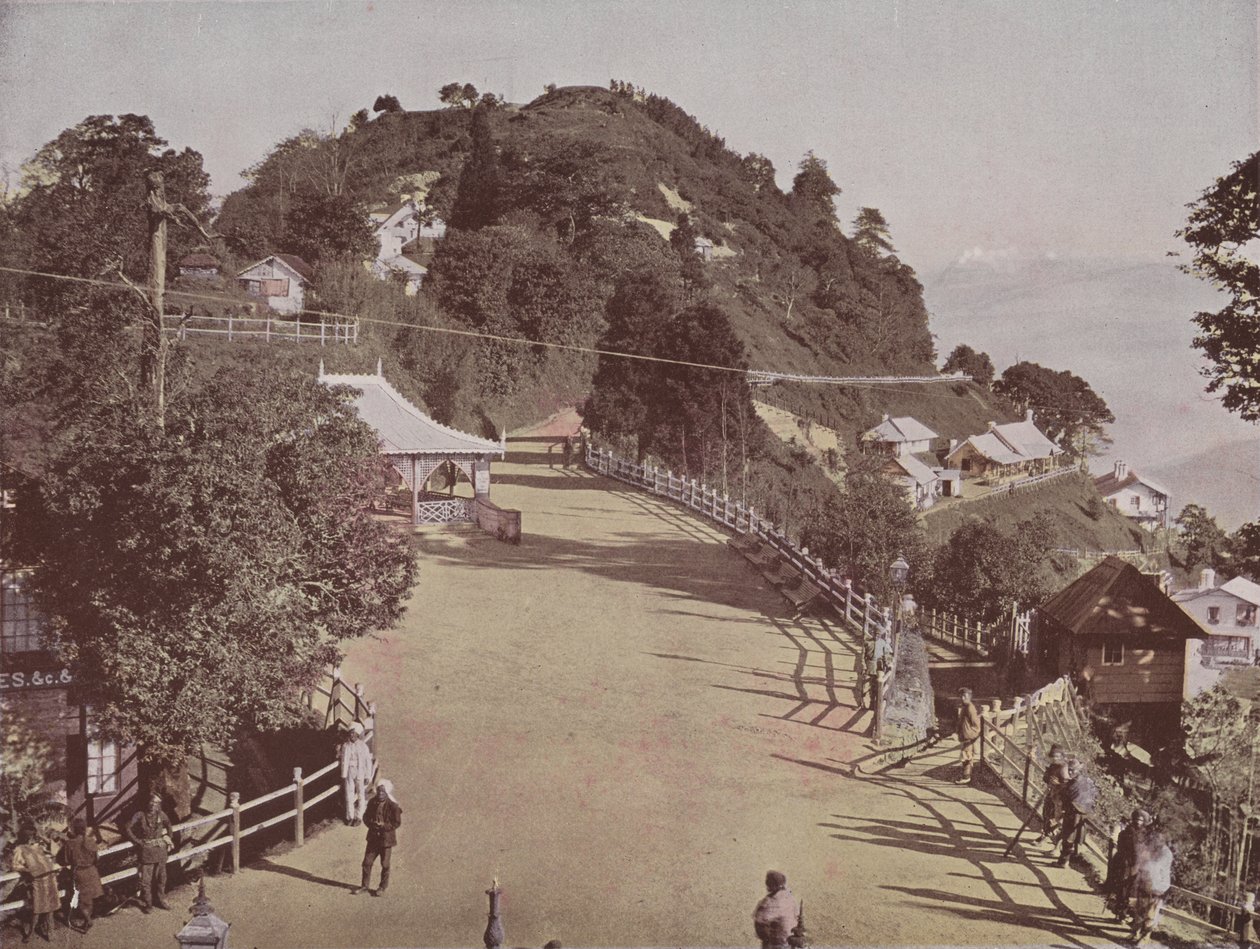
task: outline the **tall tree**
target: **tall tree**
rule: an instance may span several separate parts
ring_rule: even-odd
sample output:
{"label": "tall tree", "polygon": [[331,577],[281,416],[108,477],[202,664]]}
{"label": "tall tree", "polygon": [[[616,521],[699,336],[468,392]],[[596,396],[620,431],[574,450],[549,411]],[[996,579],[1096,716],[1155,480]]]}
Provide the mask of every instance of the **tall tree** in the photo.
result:
{"label": "tall tree", "polygon": [[1179,545],[1183,554],[1183,563],[1187,571],[1200,564],[1215,568],[1222,566],[1228,547],[1228,540],[1225,532],[1205,508],[1197,504],[1187,504],[1173,521],[1179,530]]}
{"label": "tall tree", "polygon": [[1243,524],[1231,537],[1229,546],[1232,570],[1256,582],[1260,582],[1260,520]]}
{"label": "tall tree", "polygon": [[381,112],[390,113],[401,112],[402,108],[397,97],[391,94],[384,94],[377,97],[372,107],[373,112]]}
{"label": "tall tree", "polygon": [[826,162],[810,150],[799,164],[797,173],[793,180],[791,196],[803,206],[814,212],[831,217],[834,213],[833,197],[842,192],[832,179],[828,171]]}
{"label": "tall tree", "polygon": [[995,372],[994,366],[988,354],[983,352],[978,352],[968,345],[959,343],[951,352],[942,367],[944,373],[959,372],[969,374],[976,383],[987,388],[992,384]]}
{"label": "tall tree", "polygon": [[303,194],[295,198],[286,217],[286,225],[277,250],[298,254],[312,264],[369,260],[378,252],[379,246],[368,217],[344,195]]}
{"label": "tall tree", "polygon": [[1188,223],[1178,234],[1193,248],[1193,259],[1186,271],[1228,293],[1229,301],[1221,310],[1198,312],[1193,319],[1200,332],[1192,342],[1211,362],[1205,370],[1208,392],[1223,392],[1223,405],[1249,421],[1260,421],[1260,267],[1249,249],[1260,236],[1260,151],[1235,164],[1232,172],[1220,178],[1192,205]]}
{"label": "tall tree", "polygon": [[470,152],[461,172],[450,221],[452,227],[468,230],[484,227],[494,222],[499,215],[500,185],[500,173],[498,157],[490,126],[489,109],[476,108],[472,116]]}
{"label": "tall tree", "polygon": [[296,723],[301,713],[298,693],[339,657],[339,643],[393,623],[416,574],[410,544],[367,516],[368,501],[384,482],[375,434],[356,418],[347,393],[334,391],[305,376],[227,370],[170,403],[165,431],[149,424],[123,392],[92,406],[63,431],[62,450],[47,472],[19,537],[24,561],[37,564],[33,592],[48,621],[52,647],[75,671],[75,681],[105,736],[138,745],[149,780],[180,775],[185,755],[202,742],[231,744],[240,725],[273,728]]}
{"label": "tall tree", "polygon": [[888,224],[883,215],[878,209],[863,206],[855,219],[853,239],[859,246],[876,255],[883,253],[895,254],[895,249],[891,242]]}
{"label": "tall tree", "polygon": [[1104,426],[1115,421],[1114,416],[1102,398],[1096,394],[1084,379],[1068,371],[1056,371],[1031,362],[1022,361],[1007,368],[993,387],[994,391],[1007,397],[1021,409],[1031,409],[1037,426],[1072,456],[1080,457],[1094,452],[1098,443],[1106,440]]}

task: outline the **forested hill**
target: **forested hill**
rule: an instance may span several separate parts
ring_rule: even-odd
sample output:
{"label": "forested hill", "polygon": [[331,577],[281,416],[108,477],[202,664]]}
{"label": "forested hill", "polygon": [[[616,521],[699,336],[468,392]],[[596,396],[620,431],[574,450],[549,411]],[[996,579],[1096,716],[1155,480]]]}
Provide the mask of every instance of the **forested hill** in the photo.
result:
{"label": "forested hill", "polygon": [[[430,211],[451,224],[448,239],[437,244],[422,297],[410,305],[426,318],[510,335],[583,344],[597,343],[607,330],[606,307],[621,280],[645,269],[669,276],[693,304],[700,299],[723,310],[752,367],[824,373],[931,370],[934,354],[919,282],[910,267],[898,261],[881,215],[869,208],[847,237],[834,215],[831,196],[837,191],[823,161],[806,155],[789,194],[779,189],[769,160],[754,154],[740,156],[671,101],[614,83],[618,91],[592,87],[557,88],[521,108],[488,99],[433,111],[360,113],[336,136],[302,135],[278,144],[250,173],[251,184],[225,200],[217,226],[250,253],[298,251],[321,270],[319,301],[328,308],[365,305],[364,288],[349,293],[344,272],[329,280],[337,261],[366,256],[361,223],[365,209],[420,195]],[[536,402],[549,380],[581,392],[589,381],[594,362],[566,360],[565,370],[530,350],[483,348],[471,355],[479,372],[464,373],[461,394],[426,390],[425,400],[463,415],[475,401],[498,413],[516,396]],[[695,235],[714,242],[713,260],[702,264],[691,248]],[[690,213],[672,243],[681,210]]]}

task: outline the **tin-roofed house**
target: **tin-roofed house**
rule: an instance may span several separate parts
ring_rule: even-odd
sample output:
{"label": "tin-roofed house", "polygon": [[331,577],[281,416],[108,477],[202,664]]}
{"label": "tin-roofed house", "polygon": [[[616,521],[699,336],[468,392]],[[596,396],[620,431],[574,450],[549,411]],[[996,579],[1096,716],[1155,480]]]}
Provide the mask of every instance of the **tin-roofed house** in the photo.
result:
{"label": "tin-roofed house", "polygon": [[274,254],[240,271],[237,275],[237,281],[250,296],[262,297],[271,309],[284,314],[298,314],[304,307],[304,294],[314,275],[310,266],[300,256],[289,254]]}
{"label": "tin-roofed house", "polygon": [[885,413],[879,425],[863,433],[859,439],[864,450],[877,450],[896,457],[901,457],[931,451],[934,441],[939,437],[938,434],[911,416],[893,418]]}
{"label": "tin-roofed house", "polygon": [[1116,461],[1111,472],[1094,479],[1095,487],[1106,502],[1110,503],[1122,513],[1148,530],[1167,528],[1170,503],[1170,492],[1158,483],[1131,470],[1124,461]]}
{"label": "tin-roofed house", "polygon": [[946,464],[961,471],[964,477],[988,479],[992,481],[1001,481],[1044,473],[1060,465],[1064,451],[1040,431],[1033,422],[1031,409],[1023,421],[1000,424],[991,421],[986,432],[972,436],[951,448],[945,459]]}
{"label": "tin-roofed house", "polygon": [[1148,576],[1119,558],[1109,557],[1038,607],[1032,658],[1044,677],[1069,674],[1089,702],[1118,721],[1132,721],[1138,730],[1174,728],[1179,720],[1180,704],[1187,691],[1187,642],[1204,639],[1206,633]]}

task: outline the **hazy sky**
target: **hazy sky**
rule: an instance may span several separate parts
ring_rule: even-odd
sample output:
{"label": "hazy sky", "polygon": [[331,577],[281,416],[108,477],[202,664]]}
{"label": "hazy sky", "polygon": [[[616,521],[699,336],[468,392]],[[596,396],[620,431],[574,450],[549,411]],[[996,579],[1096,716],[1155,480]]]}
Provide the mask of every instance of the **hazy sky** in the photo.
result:
{"label": "hazy sky", "polygon": [[12,170],[58,132],[92,113],[148,113],[164,138],[202,151],[217,194],[239,187],[238,173],[265,155],[270,145],[305,126],[324,126],[392,91],[407,109],[436,107],[436,88],[451,80],[469,81],[523,103],[540,94],[545,83],[604,85],[614,76],[668,96],[742,152],[759,151],[771,157],[785,186],[807,148],[824,157],[841,188],[840,215],[848,222],[861,204],[882,208],[904,259],[926,274],[971,249],[1162,257],[1184,215],[1183,205],[1257,145],[1257,2],[1061,2],[1044,3],[652,2],[263,2],[237,2],[33,3],[0,5],[0,159]]}

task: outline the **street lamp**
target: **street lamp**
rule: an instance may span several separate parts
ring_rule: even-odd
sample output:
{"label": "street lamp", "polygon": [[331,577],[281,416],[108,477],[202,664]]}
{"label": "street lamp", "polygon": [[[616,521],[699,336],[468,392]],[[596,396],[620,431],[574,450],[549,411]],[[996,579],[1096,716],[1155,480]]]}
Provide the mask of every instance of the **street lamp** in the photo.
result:
{"label": "street lamp", "polygon": [[900,593],[907,581],[910,569],[910,565],[900,554],[895,561],[889,567],[889,572],[894,588]]}

